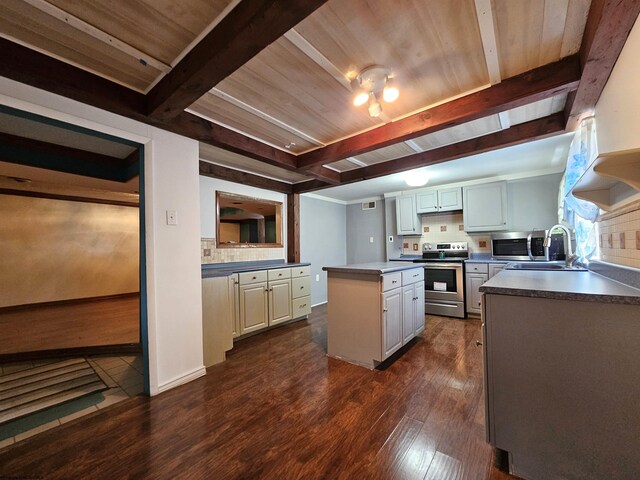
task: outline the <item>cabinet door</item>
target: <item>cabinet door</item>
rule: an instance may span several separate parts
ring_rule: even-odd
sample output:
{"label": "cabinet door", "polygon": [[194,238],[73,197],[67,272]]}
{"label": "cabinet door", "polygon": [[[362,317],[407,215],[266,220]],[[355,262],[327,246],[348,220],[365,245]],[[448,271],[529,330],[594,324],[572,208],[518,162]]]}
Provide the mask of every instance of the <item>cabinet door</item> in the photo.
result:
{"label": "cabinet door", "polygon": [[419,234],[417,226],[417,216],[415,202],[415,196],[400,196],[396,198],[397,230],[398,235],[414,235]]}
{"label": "cabinet door", "polygon": [[439,211],[450,211],[459,210],[463,209],[462,194],[462,187],[456,187],[452,188],[438,190],[438,205]]}
{"label": "cabinet door", "polygon": [[498,273],[504,269],[506,265],[504,264],[490,264],[489,267],[489,277],[487,278],[491,278]]}
{"label": "cabinet door", "polygon": [[398,288],[383,293],[383,310],[382,314],[383,320],[382,324],[383,336],[383,359],[385,359],[397,350],[402,346],[402,289]]}
{"label": "cabinet door", "polygon": [[425,324],[426,320],[425,315],[425,285],[424,280],[415,284],[414,285],[416,301],[415,302],[414,326],[416,335],[422,332],[425,328]]}
{"label": "cabinet door", "polygon": [[416,201],[417,213],[427,213],[434,212],[438,211],[438,190],[432,190],[416,194]]}
{"label": "cabinet door", "polygon": [[291,283],[290,279],[269,282],[269,325],[273,325],[292,319],[292,306]]}
{"label": "cabinet door", "polygon": [[403,344],[406,343],[414,337],[415,333],[415,321],[414,317],[415,313],[415,291],[414,286],[413,284],[407,285],[402,288],[402,314],[403,336]]}
{"label": "cabinet door", "polygon": [[229,292],[231,312],[232,335],[234,339],[240,335],[240,329],[239,296],[238,285],[239,283],[237,274],[234,274],[229,277]]}
{"label": "cabinet door", "polygon": [[268,326],[268,307],[267,282],[262,282],[248,285],[241,285],[239,289],[240,305],[240,335],[262,329]]}
{"label": "cabinet door", "polygon": [[488,274],[472,273],[468,273],[466,276],[466,312],[481,314],[481,308],[482,304],[481,299],[481,294],[479,291],[479,287],[488,280]]}
{"label": "cabinet door", "polygon": [[485,184],[464,187],[465,208],[463,213],[465,230],[469,232],[507,230],[507,189],[506,182],[502,181]]}

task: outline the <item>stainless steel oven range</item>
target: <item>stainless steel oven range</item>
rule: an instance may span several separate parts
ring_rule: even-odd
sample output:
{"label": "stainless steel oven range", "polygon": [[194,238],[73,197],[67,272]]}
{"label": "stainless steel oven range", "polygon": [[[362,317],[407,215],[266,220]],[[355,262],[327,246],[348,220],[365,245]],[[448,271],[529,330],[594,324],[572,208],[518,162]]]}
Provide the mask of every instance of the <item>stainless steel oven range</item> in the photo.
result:
{"label": "stainless steel oven range", "polygon": [[464,291],[464,260],[469,258],[467,242],[453,242],[449,243],[423,243],[423,259],[413,261],[424,264],[425,274],[425,311],[430,314],[465,318]]}

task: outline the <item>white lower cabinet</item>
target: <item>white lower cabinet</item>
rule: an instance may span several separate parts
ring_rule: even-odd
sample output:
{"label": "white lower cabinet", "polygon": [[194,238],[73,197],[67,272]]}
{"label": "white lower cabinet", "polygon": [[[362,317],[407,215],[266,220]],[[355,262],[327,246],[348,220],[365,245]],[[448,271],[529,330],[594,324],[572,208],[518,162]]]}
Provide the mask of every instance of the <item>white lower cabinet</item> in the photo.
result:
{"label": "white lower cabinet", "polygon": [[414,321],[415,335],[419,334],[425,330],[425,284],[424,280],[414,284],[414,290],[416,294],[416,300],[414,306]]}
{"label": "white lower cabinet", "polygon": [[465,295],[466,301],[466,312],[469,313],[480,315],[482,311],[482,295],[479,291],[479,287],[505,268],[506,263],[468,263],[466,266],[466,291]]}
{"label": "white lower cabinet", "polygon": [[402,346],[403,342],[402,327],[402,289],[398,288],[383,293],[383,323],[382,327],[383,333],[384,357],[388,357]]}
{"label": "white lower cabinet", "polygon": [[230,300],[230,310],[232,329],[232,337],[235,338],[240,335],[240,314],[239,307],[240,309],[239,294],[239,283],[238,274],[234,274],[228,277],[228,284]]}
{"label": "white lower cabinet", "polygon": [[240,311],[240,333],[241,335],[262,329],[268,326],[269,319],[268,290],[266,281],[253,284],[245,285],[241,284],[239,289]]}
{"label": "white lower cabinet", "polygon": [[424,280],[419,282],[407,285],[403,285],[402,289],[403,307],[403,341],[406,343],[425,329],[425,303]]}
{"label": "white lower cabinet", "polygon": [[287,321],[293,318],[292,313],[291,280],[289,279],[270,282],[268,283],[269,292],[269,325],[273,325]]}
{"label": "white lower cabinet", "polygon": [[250,272],[244,272],[231,276],[237,278],[237,284],[233,284],[234,280],[230,280],[230,285],[237,289],[237,322],[233,317],[231,321],[239,325],[233,328],[235,337],[261,330],[265,328],[308,315],[311,311],[309,266],[292,268],[284,268]]}

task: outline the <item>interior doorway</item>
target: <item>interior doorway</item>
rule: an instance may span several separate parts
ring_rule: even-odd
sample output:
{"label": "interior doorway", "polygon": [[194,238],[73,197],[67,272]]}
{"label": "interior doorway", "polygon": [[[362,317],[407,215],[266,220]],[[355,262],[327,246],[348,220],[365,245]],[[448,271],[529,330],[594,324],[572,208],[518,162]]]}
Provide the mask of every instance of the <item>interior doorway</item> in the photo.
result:
{"label": "interior doorway", "polygon": [[[0,370],[0,447],[9,440],[7,434],[25,429],[19,425],[2,433],[2,426],[28,421],[29,416],[46,414],[38,422],[48,421],[52,415],[59,421],[106,406],[118,399],[149,392],[144,201],[144,148],[142,144],[65,122],[3,106],[0,110],[0,206],[1,214],[0,256],[4,255],[0,269]],[[51,406],[52,389],[60,383],[63,402]],[[24,405],[15,418],[9,418],[7,406]],[[32,412],[35,396],[45,407]],[[24,431],[13,436],[15,442]]]}

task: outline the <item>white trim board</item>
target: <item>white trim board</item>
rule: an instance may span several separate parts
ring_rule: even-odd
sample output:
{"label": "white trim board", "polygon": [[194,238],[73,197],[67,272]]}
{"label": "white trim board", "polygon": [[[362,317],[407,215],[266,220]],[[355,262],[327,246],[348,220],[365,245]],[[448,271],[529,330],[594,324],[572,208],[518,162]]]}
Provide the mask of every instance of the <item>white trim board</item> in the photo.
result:
{"label": "white trim board", "polygon": [[151,394],[153,396],[189,382],[205,375],[206,375],[206,368],[203,366],[188,373],[175,378],[158,386],[155,392],[152,391]]}

